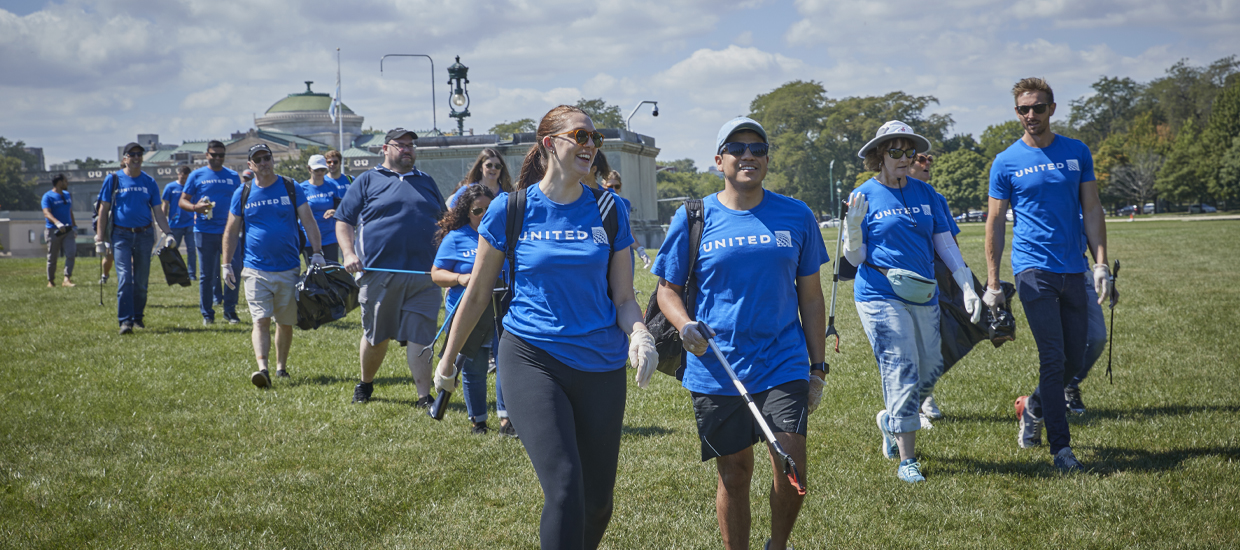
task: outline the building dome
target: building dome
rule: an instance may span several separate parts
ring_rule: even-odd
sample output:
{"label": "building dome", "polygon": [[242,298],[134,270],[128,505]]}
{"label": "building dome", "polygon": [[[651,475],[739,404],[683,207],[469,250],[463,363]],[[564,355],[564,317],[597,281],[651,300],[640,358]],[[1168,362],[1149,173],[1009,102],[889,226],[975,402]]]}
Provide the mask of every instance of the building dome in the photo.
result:
{"label": "building dome", "polygon": [[263,115],[255,120],[256,127],[260,130],[290,134],[316,141],[333,148],[347,149],[356,137],[361,135],[364,118],[356,114],[342,103],[340,116],[343,125],[344,143],[342,148],[340,141],[340,127],[337,122],[333,121],[329,112],[332,102],[331,94],[313,92],[311,88],[313,81],[306,81],[306,88],[304,92],[291,94],[272,105]]}

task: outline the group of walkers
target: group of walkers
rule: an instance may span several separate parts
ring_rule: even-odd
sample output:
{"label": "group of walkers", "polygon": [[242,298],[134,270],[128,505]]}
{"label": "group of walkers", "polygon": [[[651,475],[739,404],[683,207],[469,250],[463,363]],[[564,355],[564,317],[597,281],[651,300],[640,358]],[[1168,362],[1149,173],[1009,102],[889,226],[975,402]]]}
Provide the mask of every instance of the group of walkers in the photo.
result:
{"label": "group of walkers", "polygon": [[[703,461],[716,461],[716,516],[725,548],[748,547],[755,444],[765,439],[785,450],[790,462],[772,455],[771,527],[766,549],[786,548],[806,493],[808,417],[822,401],[826,371],[826,309],[819,271],[830,259],[814,214],[806,204],[763,188],[772,152],[765,128],[750,118],[730,119],[716,133],[715,162],[724,180],[724,190],[677,209],[653,265],[631,232],[629,203],[616,194],[623,184],[600,150],[603,138],[585,111],[561,105],[544,115],[515,179],[498,151],[485,149],[446,202],[433,178],[415,167],[417,134],[399,127],[385,134],[382,164],[350,181],[339,173],[340,153],[310,158],[311,179],[298,183],[275,174],[271,150],[260,144],[249,149],[247,179],[223,166],[224,144],[210,141],[206,167],[182,172],[163,194],[141,169],[143,148],[134,142],[124,147],[124,169],[108,177],[99,196],[98,241],[116,260],[121,334],[141,328],[155,224],[170,247],[193,234],[190,263],[198,267],[203,324],[214,323],[214,304],[235,324],[238,276],[245,281],[256,361],[255,386],[268,387],[271,321],[275,320],[277,377],[286,377],[295,310],[294,289],[303,255],[311,266],[336,261],[357,277],[362,323],[354,404],[372,400],[375,376],[393,340],[403,347],[417,394],[416,408],[430,408],[433,392],[454,392],[460,376],[471,431],[487,433],[487,372],[493,364],[501,434],[520,436],[545,496],[539,531],[542,548],[596,548],[612,516],[629,365],[639,388],[647,387],[660,356],[633,289],[634,249],[659,280],[655,299],[686,350],[680,382],[689,392]],[[916,432],[942,416],[932,391],[945,370],[935,258],[947,267],[972,323],[988,308],[996,316],[1007,298],[999,281],[1007,208],[1014,212],[1011,268],[1039,355],[1039,387],[1016,401],[1020,447],[1039,446],[1044,425],[1055,467],[1067,472],[1083,469],[1072,450],[1066,411],[1084,412],[1078,385],[1100,352],[1101,303],[1112,295],[1105,232],[1090,151],[1080,142],[1050,132],[1054,93],[1042,79],[1025,78],[1012,89],[1024,135],[996,158],[990,176],[985,283],[978,289],[954,237],[958,231],[943,197],[928,184],[931,142],[900,121],[888,121],[856,153],[874,175],[849,195],[840,233],[844,260],[857,267],[853,300],[877,364],[884,405],[876,416],[883,457],[897,461],[896,477],[912,484],[926,479],[916,452]],[[54,274],[52,243],[74,220],[60,179],[44,199],[49,245],[49,286]],[[432,359],[441,304],[447,336],[434,368]],[[71,287],[72,255],[68,255],[63,284]]]}

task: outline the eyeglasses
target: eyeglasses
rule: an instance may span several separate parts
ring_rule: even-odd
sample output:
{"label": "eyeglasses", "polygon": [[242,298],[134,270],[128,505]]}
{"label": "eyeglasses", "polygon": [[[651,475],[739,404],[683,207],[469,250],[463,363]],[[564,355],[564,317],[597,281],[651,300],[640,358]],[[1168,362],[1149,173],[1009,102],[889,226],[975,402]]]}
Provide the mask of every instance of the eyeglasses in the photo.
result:
{"label": "eyeglasses", "polygon": [[385,145],[395,148],[399,150],[414,150],[417,148],[416,144],[412,143],[405,145],[395,142],[390,142]]}
{"label": "eyeglasses", "polygon": [[480,207],[475,207],[470,210],[471,215],[482,215],[485,211],[485,209]]}
{"label": "eyeglasses", "polygon": [[500,170],[502,167],[502,165],[494,163],[484,163],[483,167],[487,169],[491,169]]}
{"label": "eyeglasses", "polygon": [[333,159],[325,160],[326,164],[331,165],[339,164],[339,161]]}
{"label": "eyeglasses", "polygon": [[577,129],[550,135],[550,137],[569,135],[574,139],[577,144],[583,146],[592,140],[594,147],[601,147],[604,137],[600,132],[596,131],[591,132],[584,129]]}
{"label": "eyeglasses", "polygon": [[262,164],[267,162],[271,162],[274,158],[270,155],[263,155],[261,156],[251,157],[250,161],[256,164]]}
{"label": "eyeglasses", "polygon": [[140,151],[129,151],[125,153],[126,158],[127,157],[134,158],[139,158],[143,157],[144,153]]}
{"label": "eyeglasses", "polygon": [[1032,109],[1035,114],[1044,114],[1049,106],[1049,104],[1043,103],[1039,103],[1031,106],[1025,105],[1015,107],[1017,112],[1022,115],[1026,115]]}
{"label": "eyeglasses", "polygon": [[225,158],[226,153],[207,153],[208,157],[220,159]]}
{"label": "eyeglasses", "polygon": [[926,164],[931,164],[933,161],[933,157],[926,155],[919,155],[915,158],[917,163]]}
{"label": "eyeglasses", "polygon": [[746,148],[756,157],[763,157],[767,155],[769,151],[769,144],[762,142],[745,143],[739,142],[729,142],[723,144],[720,150],[721,155],[724,151],[733,157],[742,157]]}
{"label": "eyeglasses", "polygon": [[902,150],[893,148],[887,151],[888,155],[893,159],[899,159],[903,156],[906,156],[910,159],[914,159],[917,153],[915,149]]}

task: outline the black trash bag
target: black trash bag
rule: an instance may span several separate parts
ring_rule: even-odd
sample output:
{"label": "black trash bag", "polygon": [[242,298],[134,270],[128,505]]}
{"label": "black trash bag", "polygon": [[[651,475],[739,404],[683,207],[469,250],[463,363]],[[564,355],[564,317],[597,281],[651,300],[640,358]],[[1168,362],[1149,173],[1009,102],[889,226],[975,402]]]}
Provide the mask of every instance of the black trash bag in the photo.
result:
{"label": "black trash bag", "polygon": [[[965,308],[963,290],[956,283],[950,271],[940,257],[935,254],[935,278],[939,288],[941,350],[944,362],[944,374],[978,343],[989,339],[996,348],[1015,337],[1015,323],[1010,311],[1010,303],[1015,294],[1015,286],[1002,280],[1000,286],[1006,297],[997,320],[993,318],[989,308],[982,304],[982,315],[977,323],[971,322],[971,316]],[[973,276],[974,291],[985,292],[985,285]]]}
{"label": "black trash bag", "polygon": [[316,329],[322,325],[342,318],[358,306],[359,287],[351,274],[338,264],[333,263],[322,267],[310,266],[296,286],[297,309],[298,313],[297,327],[306,330]]}
{"label": "black trash bag", "polygon": [[159,249],[157,253],[166,281],[169,286],[177,284],[183,287],[187,287],[191,285],[188,269],[178,249],[174,247],[165,247]]}

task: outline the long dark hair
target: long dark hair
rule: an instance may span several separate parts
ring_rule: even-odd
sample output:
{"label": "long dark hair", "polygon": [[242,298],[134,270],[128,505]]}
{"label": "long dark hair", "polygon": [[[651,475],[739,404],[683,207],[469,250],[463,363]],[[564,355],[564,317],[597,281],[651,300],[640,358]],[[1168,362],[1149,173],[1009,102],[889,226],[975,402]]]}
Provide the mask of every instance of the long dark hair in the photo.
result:
{"label": "long dark hair", "polygon": [[457,188],[474,183],[478,183],[482,181],[483,175],[483,166],[486,161],[492,159],[498,161],[501,167],[499,177],[497,182],[502,192],[512,192],[512,179],[506,164],[498,151],[492,148],[486,148],[481,151],[474,162],[472,167],[467,173],[465,177],[457,184]]}
{"label": "long dark hair", "polygon": [[474,184],[468,186],[464,192],[458,197],[454,207],[437,223],[438,228],[433,238],[433,245],[437,248],[448,233],[469,224],[470,211],[479,197],[494,199],[496,195],[484,185]]}
{"label": "long dark hair", "polygon": [[549,154],[542,142],[543,138],[563,131],[567,125],[568,116],[573,113],[579,113],[588,116],[584,111],[576,107],[567,105],[559,105],[548,112],[540,121],[536,134],[537,141],[531,148],[525,157],[517,180],[517,189],[523,189],[538,183],[545,176]]}

